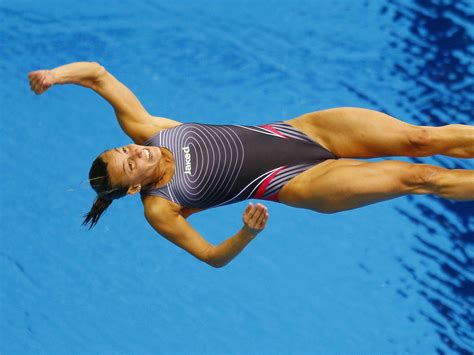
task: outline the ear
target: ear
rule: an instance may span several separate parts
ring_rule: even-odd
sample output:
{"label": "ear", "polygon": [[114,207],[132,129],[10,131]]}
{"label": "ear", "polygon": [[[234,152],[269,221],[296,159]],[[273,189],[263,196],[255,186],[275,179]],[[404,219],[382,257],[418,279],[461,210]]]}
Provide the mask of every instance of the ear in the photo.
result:
{"label": "ear", "polygon": [[128,188],[127,194],[130,194],[131,195],[139,193],[141,189],[141,185],[139,184],[135,185],[133,185]]}

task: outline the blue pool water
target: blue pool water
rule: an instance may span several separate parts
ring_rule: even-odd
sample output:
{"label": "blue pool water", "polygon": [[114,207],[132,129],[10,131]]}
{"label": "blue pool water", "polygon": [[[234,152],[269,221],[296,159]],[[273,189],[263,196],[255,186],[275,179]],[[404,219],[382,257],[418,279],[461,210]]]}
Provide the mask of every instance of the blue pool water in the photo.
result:
{"label": "blue pool water", "polygon": [[[94,196],[86,181],[91,161],[103,150],[129,142],[116,123],[112,110],[101,98],[84,88],[72,86],[55,87],[40,97],[29,92],[27,72],[75,61],[98,61],[133,90],[152,114],[187,122],[258,124],[291,118],[306,112],[339,106],[358,106],[380,110],[413,124],[438,125],[453,123],[473,124],[473,1],[442,0],[394,1],[305,0],[297,1],[139,1],[77,2],[45,0],[40,2],[7,0],[0,3],[1,151],[1,216],[0,275],[1,289],[0,354],[253,353],[257,354],[336,353],[472,353],[474,349],[474,203],[458,203],[427,196],[406,197],[334,215],[324,215],[268,202],[270,217],[267,229],[235,260],[222,270],[208,267],[157,235],[145,222],[139,198],[128,198],[114,204],[94,230],[90,231],[80,226],[83,213],[88,211]],[[245,202],[207,211],[189,218],[194,227],[214,244],[234,234],[240,227]],[[474,161],[441,157],[414,160],[452,168],[474,169]]]}

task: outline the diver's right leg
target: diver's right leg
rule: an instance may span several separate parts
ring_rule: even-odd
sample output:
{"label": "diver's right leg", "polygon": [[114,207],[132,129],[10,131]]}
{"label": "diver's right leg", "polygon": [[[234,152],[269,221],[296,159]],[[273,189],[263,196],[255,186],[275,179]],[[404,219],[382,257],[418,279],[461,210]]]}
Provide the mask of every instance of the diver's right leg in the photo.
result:
{"label": "diver's right leg", "polygon": [[401,156],[424,157],[439,154],[461,158],[474,158],[474,126],[454,124],[438,127],[412,125],[378,111],[358,108],[341,107],[306,114],[285,122],[304,133],[330,151],[342,158],[367,158],[391,156]]}
{"label": "diver's right leg", "polygon": [[449,169],[427,164],[413,164],[394,160],[375,162],[370,162],[348,159],[326,161],[302,173],[291,180],[282,188],[279,194],[280,202],[296,207],[305,208],[325,213],[332,213],[352,209],[409,194],[433,194],[445,198],[455,200],[474,200],[474,170]]}

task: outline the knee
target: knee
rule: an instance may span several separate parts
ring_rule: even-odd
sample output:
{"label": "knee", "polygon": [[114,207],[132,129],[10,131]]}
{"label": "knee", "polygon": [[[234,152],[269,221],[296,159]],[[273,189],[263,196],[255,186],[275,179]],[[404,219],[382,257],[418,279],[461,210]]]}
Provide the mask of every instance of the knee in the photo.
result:
{"label": "knee", "polygon": [[440,167],[435,166],[426,164],[414,164],[408,168],[405,177],[405,184],[410,188],[415,190],[415,193],[418,189],[422,193],[434,193],[439,184],[439,179],[441,175],[445,169]]}
{"label": "knee", "polygon": [[312,209],[312,210],[322,214],[326,214],[331,215],[329,214],[334,214],[341,211],[341,209],[336,207],[337,206],[326,205],[328,206],[318,206],[310,208]]}
{"label": "knee", "polygon": [[410,147],[416,155],[420,155],[429,154],[432,149],[433,145],[433,127],[415,126],[408,131],[408,142]]}

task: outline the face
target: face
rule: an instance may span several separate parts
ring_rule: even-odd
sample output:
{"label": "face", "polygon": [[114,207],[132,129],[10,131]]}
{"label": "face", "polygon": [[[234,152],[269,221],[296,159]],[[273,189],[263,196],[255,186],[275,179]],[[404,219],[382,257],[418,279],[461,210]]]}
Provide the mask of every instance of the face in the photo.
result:
{"label": "face", "polygon": [[103,153],[103,160],[107,163],[107,167],[110,178],[113,185],[118,184],[124,186],[144,186],[154,181],[159,175],[159,165],[162,155],[160,148],[156,147],[144,146],[133,144],[125,146],[111,149]]}

